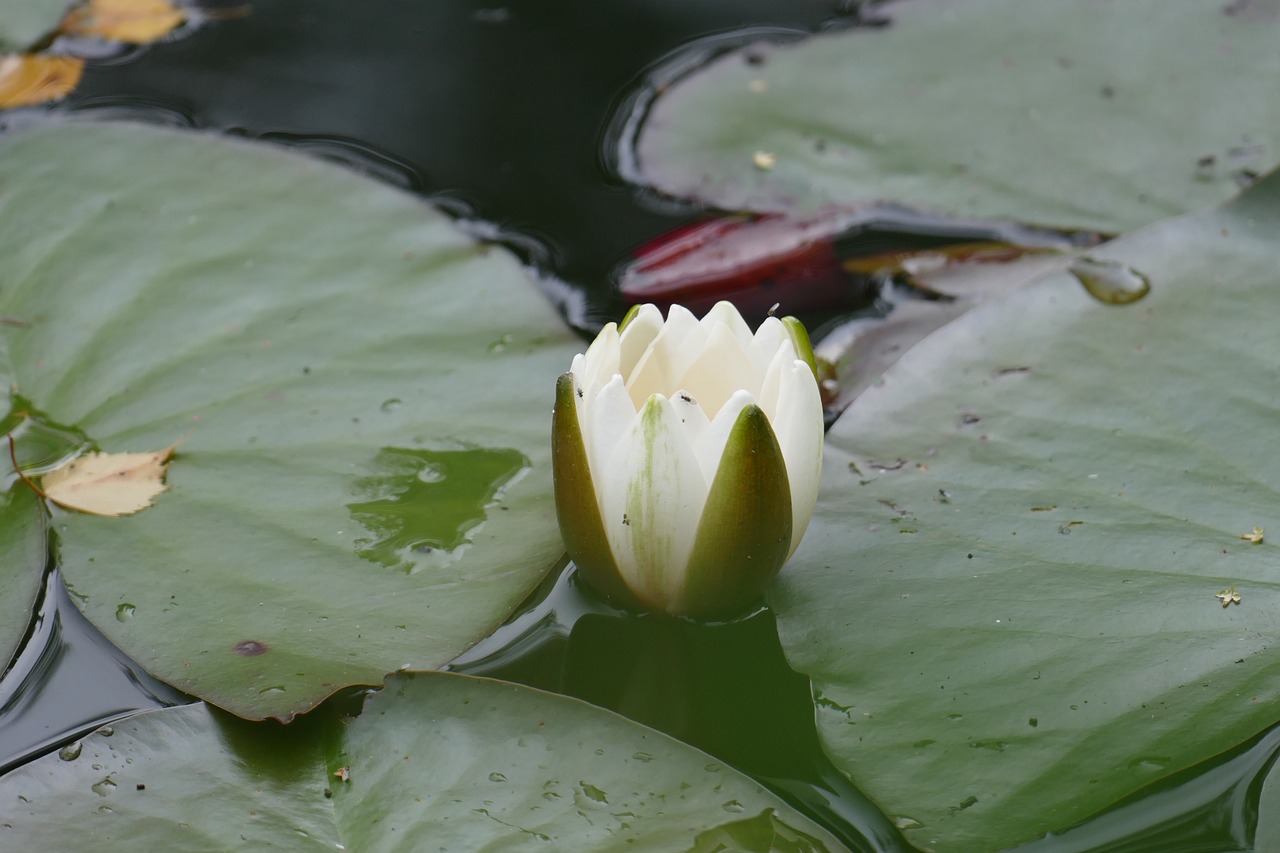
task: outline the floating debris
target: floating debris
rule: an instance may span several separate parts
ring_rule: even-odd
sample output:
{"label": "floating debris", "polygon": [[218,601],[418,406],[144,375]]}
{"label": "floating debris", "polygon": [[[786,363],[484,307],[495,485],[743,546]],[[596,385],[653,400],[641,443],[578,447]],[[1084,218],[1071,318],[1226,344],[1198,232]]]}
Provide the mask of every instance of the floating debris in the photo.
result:
{"label": "floating debris", "polygon": [[1251,533],[1241,534],[1238,538],[1256,544],[1261,544],[1264,540],[1265,531],[1262,527],[1254,526]]}

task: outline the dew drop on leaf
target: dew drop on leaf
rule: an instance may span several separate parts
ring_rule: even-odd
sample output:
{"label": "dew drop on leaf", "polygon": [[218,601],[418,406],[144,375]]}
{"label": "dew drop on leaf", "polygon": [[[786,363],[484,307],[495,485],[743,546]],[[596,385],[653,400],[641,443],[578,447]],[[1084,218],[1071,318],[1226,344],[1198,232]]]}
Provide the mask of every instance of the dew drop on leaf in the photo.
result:
{"label": "dew drop on leaf", "polygon": [[1142,272],[1119,262],[1083,257],[1075,259],[1067,269],[1083,286],[1090,295],[1105,304],[1124,305],[1138,301],[1150,291],[1150,281]]}

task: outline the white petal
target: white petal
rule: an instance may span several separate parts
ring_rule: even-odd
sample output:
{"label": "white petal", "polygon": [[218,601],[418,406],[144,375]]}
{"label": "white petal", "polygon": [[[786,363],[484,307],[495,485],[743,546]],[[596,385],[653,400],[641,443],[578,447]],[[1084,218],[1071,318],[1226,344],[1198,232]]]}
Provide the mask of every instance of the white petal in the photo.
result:
{"label": "white petal", "polygon": [[670,398],[690,443],[695,445],[702,434],[708,426],[710,422],[698,399],[686,390],[682,389]]}
{"label": "white petal", "polygon": [[663,331],[671,343],[679,343],[685,336],[695,333],[700,327],[698,320],[688,309],[681,305],[676,304],[669,308]]}
{"label": "white petal", "polygon": [[588,457],[588,466],[599,491],[600,485],[611,473],[615,454],[621,440],[632,429],[637,418],[637,413],[620,375],[615,374],[609,382],[602,387],[594,397],[590,398],[583,435]]}
{"label": "white petal", "polygon": [[671,395],[678,386],[678,380],[703,350],[707,335],[692,314],[682,306],[674,305],[670,310],[666,324],[639,360],[633,372],[626,378],[627,386],[638,409],[654,394]]}
{"label": "white petal", "polygon": [[753,337],[751,330],[734,305],[727,301],[720,301],[702,318],[701,323],[709,333],[714,325],[721,325],[731,331],[745,349],[750,348]]}
{"label": "white petal", "polygon": [[703,350],[685,372],[676,378],[676,384],[694,394],[706,412],[717,413],[736,391],[746,390],[754,397],[759,394],[762,374],[757,372],[738,338],[722,323],[711,327],[710,335]]}
{"label": "white petal", "polygon": [[662,330],[664,323],[660,310],[652,304],[646,304],[641,306],[621,334],[621,340],[619,371],[624,377],[630,376],[644,352]]}
{"label": "white petal", "polygon": [[768,366],[761,387],[759,398],[759,405],[771,422],[775,419],[778,408],[778,403],[783,375],[790,372],[796,358],[793,347],[789,340],[779,345]]}
{"label": "white petal", "polygon": [[726,443],[741,411],[746,406],[756,402],[755,398],[748,391],[738,391],[723,405],[695,443],[695,451],[704,475],[708,492],[719,467]]}
{"label": "white petal", "polygon": [[608,381],[612,374],[619,372],[620,339],[615,323],[609,323],[601,331],[589,347],[584,357],[581,377],[582,387],[589,392],[592,387],[602,385]]}
{"label": "white petal", "polygon": [[623,577],[642,603],[663,607],[681,593],[688,561],[708,492],[698,461],[671,402],[658,394],[650,398],[622,437],[606,473],[597,482],[602,484],[602,518],[609,543]]}
{"label": "white petal", "polygon": [[792,494],[793,528],[791,548],[788,557],[795,551],[811,519],[816,501],[821,472],[824,429],[821,397],[812,371],[804,361],[796,360],[782,374],[776,415],[771,421],[785,461]]}
{"label": "white petal", "polygon": [[751,349],[762,373],[774,358],[780,347],[785,343],[792,353],[791,359],[800,357],[794,350],[794,346],[786,329],[778,318],[770,316],[766,318],[757,331],[753,340],[753,345]]}

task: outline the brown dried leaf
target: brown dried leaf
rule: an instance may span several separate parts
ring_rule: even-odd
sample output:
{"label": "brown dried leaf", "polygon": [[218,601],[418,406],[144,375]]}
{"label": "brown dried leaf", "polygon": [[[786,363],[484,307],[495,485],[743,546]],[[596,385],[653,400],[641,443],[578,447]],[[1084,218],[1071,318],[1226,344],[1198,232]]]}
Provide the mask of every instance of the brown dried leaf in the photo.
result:
{"label": "brown dried leaf", "polygon": [[150,43],[172,31],[186,20],[186,13],[168,0],[90,0],[70,11],[61,23],[60,32],[67,35],[100,37],[109,40],[133,44]]}
{"label": "brown dried leaf", "polygon": [[64,508],[107,517],[116,517],[133,513],[151,506],[152,499],[167,488],[163,481],[173,446],[160,451],[145,453],[90,453],[72,460],[45,475],[41,484],[46,497]]}
{"label": "brown dried leaf", "polygon": [[80,80],[85,60],[72,57],[35,54],[0,55],[0,108],[6,108],[36,105],[58,100],[73,90]]}

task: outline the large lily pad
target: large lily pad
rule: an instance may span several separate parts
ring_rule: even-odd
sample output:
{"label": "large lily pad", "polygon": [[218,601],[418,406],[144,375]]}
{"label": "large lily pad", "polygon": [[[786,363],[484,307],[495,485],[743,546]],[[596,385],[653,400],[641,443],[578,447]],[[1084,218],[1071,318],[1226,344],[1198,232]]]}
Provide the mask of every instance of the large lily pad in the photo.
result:
{"label": "large lily pad", "polygon": [[581,702],[513,685],[446,674],[395,677],[384,691],[368,700],[363,714],[347,726],[304,724],[289,731],[227,719],[201,705],[141,714],[0,778],[0,801],[7,803],[2,837],[17,847],[66,850],[215,849],[361,850],[595,850],[709,851],[730,849],[759,853],[811,853],[844,850],[840,843],[752,781],[671,738]]}
{"label": "large lily pad", "polygon": [[[0,493],[0,672],[8,666],[26,634],[34,612],[34,605],[42,585],[47,552],[44,509],[37,497],[26,485],[14,478],[6,491]],[[0,454],[8,455],[7,442],[0,436]]]}
{"label": "large lily pad", "polygon": [[164,492],[152,508],[120,520],[57,512],[62,572],[83,612],[119,647],[161,679],[246,717],[288,716],[307,709],[344,684],[376,683],[399,666],[439,666],[491,631],[562,556],[549,485],[549,428],[552,385],[578,346],[513,259],[501,250],[476,244],[418,200],[330,165],[266,146],[140,126],[72,123],[31,129],[6,139],[0,149],[0,312],[27,324],[4,326],[16,387],[47,420],[79,428],[104,451],[149,451],[180,443]]}
{"label": "large lily pad", "polygon": [[726,56],[663,91],[647,116],[637,146],[640,174],[665,193],[706,199],[728,208],[780,209],[891,200],[959,215],[988,217],[1115,232],[1226,199],[1241,181],[1280,162],[1280,102],[1273,83],[1280,74],[1280,53],[1275,50],[1280,19],[1273,2],[1206,3],[1201,0],[1116,0],[1106,3],[1027,3],[1020,0],[971,0],[962,4],[901,0],[877,10],[893,20],[890,26],[823,35],[789,47],[752,46]]}
{"label": "large lily pad", "polygon": [[1064,271],[985,304],[918,344],[847,410],[829,434],[822,496],[808,537],[773,592],[782,642],[792,664],[813,678],[820,732],[833,760],[905,827],[915,844],[935,849],[990,851],[1068,826],[1143,786],[1231,747],[1276,721],[1280,671],[1274,652],[1280,615],[1280,568],[1274,543],[1249,541],[1255,527],[1280,531],[1280,457],[1275,450],[1280,421],[1280,340],[1273,320],[1280,308],[1280,177],[1272,176],[1226,207],[1153,225],[1096,250],[1093,257],[1145,273],[1151,294],[1125,308],[1101,303]]}

